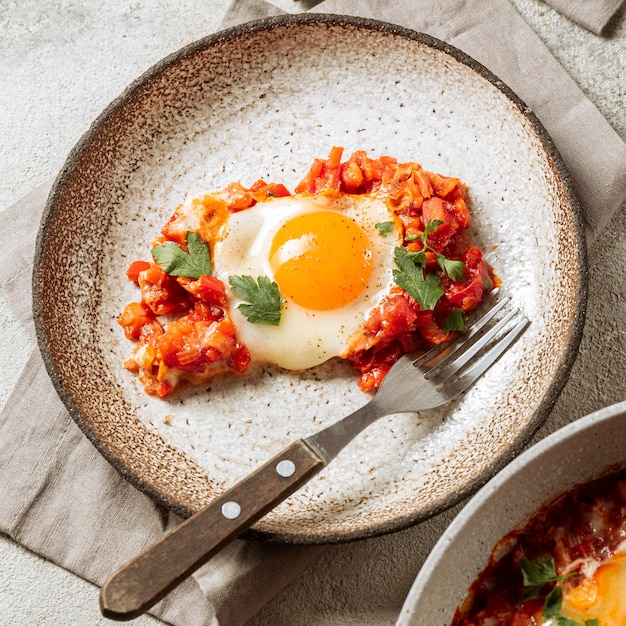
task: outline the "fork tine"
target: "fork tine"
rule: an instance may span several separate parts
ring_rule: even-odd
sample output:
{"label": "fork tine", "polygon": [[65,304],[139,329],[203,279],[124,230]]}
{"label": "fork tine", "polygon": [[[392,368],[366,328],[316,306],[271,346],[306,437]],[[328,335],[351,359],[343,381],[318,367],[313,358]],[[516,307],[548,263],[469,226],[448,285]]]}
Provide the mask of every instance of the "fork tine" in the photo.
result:
{"label": "fork tine", "polygon": [[492,306],[481,316],[474,320],[471,317],[464,334],[451,343],[447,342],[434,347],[427,351],[413,362],[416,367],[423,367],[431,370],[460,350],[481,330],[482,330],[509,301],[510,297],[505,297]]}
{"label": "fork tine", "polygon": [[[499,340],[481,357],[470,368],[466,370],[452,383],[444,387],[445,391],[441,390],[447,397],[451,398],[459,394],[471,385],[495,363],[498,359],[515,341],[524,331],[530,323],[528,319],[523,318],[503,337]],[[443,386],[443,382],[439,386]]]}
{"label": "fork tine", "polygon": [[[425,377],[436,384],[440,384],[459,371],[468,363],[496,337],[519,312],[519,309],[515,308],[510,311],[493,326],[475,341],[465,350],[460,352],[459,356],[455,356],[459,351],[457,348],[446,360],[438,360],[437,364],[426,373]],[[481,326],[475,330],[474,335],[485,326],[491,317],[483,323],[482,318],[479,322]],[[467,344],[468,338],[463,342]]]}

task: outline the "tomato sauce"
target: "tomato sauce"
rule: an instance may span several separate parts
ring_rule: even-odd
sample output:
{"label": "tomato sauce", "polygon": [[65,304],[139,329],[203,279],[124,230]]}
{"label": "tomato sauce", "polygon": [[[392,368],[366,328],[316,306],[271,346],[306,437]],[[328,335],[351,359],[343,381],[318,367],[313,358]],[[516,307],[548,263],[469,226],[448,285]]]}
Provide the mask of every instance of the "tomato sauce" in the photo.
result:
{"label": "tomato sauce", "polygon": [[[470,312],[499,282],[478,247],[468,244],[466,232],[471,223],[465,185],[458,179],[426,171],[417,163],[400,163],[393,157],[369,158],[364,151],[357,151],[342,162],[343,148],[333,147],[327,159],[316,159],[307,174],[295,189],[295,194],[380,194],[391,214],[401,225],[406,250],[413,253],[424,252],[427,264],[423,271],[437,274],[443,293],[433,310],[422,310],[416,300],[400,287],[394,287],[364,322],[363,333],[349,347],[346,357],[360,373],[359,386],[364,391],[376,389],[393,363],[408,351],[431,346],[453,338],[459,330],[444,330],[445,322],[453,311]],[[202,384],[214,376],[229,371],[243,373],[252,359],[249,351],[237,340],[237,330],[230,320],[225,285],[213,276],[203,275],[194,279],[169,274],[155,261],[132,262],[126,274],[140,289],[141,301],[129,304],[118,318],[127,338],[138,342],[125,366],[136,373],[148,393],[167,398],[183,383]],[[172,243],[186,251],[188,231],[196,232],[201,242],[210,242],[232,213],[242,211],[270,198],[292,195],[284,185],[259,180],[248,188],[235,181],[223,190],[194,200],[191,211],[176,210],[153,245]],[[463,272],[453,280],[438,266],[437,254],[463,263]],[[160,322],[163,315],[176,317],[166,323]],[[429,222],[438,226],[424,235]]]}
{"label": "tomato sauce", "polygon": [[[606,570],[618,553],[623,552],[626,538],[626,469],[621,469],[584,484],[578,485],[544,505],[524,525],[505,536],[493,550],[488,564],[471,586],[465,601],[456,611],[451,626],[536,626],[545,622],[546,602],[555,597],[555,588],[559,585],[563,601],[556,624],[622,624],[626,614],[619,615],[616,622],[605,619],[603,615],[592,612],[601,608],[602,582],[606,577]],[[529,598],[522,570],[524,560],[536,562],[540,559],[552,559],[559,580],[544,584],[535,597]],[[575,612],[575,619],[566,614],[568,610]],[[613,598],[613,604],[621,602],[621,598]],[[626,598],[623,588],[619,595]]]}

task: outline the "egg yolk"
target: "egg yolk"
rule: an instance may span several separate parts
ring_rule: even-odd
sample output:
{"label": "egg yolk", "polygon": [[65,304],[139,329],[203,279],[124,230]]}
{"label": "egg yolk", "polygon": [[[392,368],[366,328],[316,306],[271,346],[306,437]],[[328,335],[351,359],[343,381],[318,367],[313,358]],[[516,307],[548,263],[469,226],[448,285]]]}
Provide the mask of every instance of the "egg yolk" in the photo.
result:
{"label": "egg yolk", "polygon": [[364,230],[356,222],[340,213],[332,211],[317,211],[298,215],[285,222],[277,232],[272,242],[269,260],[275,280],[284,296],[302,307],[313,310],[329,310],[339,308],[357,298],[367,285],[372,269],[372,255],[370,243]]}
{"label": "egg yolk", "polygon": [[626,626],[626,555],[615,555],[608,561],[600,566],[593,577],[583,582],[580,587],[564,591],[562,613],[566,617],[583,622],[588,619],[597,618],[600,626]]}

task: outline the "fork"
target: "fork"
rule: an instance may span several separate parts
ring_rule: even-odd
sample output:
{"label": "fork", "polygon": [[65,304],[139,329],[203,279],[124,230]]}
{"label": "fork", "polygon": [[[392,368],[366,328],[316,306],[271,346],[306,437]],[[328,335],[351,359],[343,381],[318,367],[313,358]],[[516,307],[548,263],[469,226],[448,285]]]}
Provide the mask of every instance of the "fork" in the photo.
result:
{"label": "fork", "polygon": [[529,322],[514,308],[503,314],[509,298],[497,299],[497,294],[489,299],[486,312],[474,320],[470,319],[465,333],[456,341],[438,346],[424,353],[410,353],[398,360],[389,371],[375,396],[366,404],[348,416],[313,435],[296,441],[229,490],[169,532],[109,577],[100,591],[100,608],[104,617],[122,621],[132,619],[144,613],[199,567],[319,472],[329,463],[362,431],[378,419],[391,414],[431,409],[447,403],[467,389],[494,363],[525,330]]}

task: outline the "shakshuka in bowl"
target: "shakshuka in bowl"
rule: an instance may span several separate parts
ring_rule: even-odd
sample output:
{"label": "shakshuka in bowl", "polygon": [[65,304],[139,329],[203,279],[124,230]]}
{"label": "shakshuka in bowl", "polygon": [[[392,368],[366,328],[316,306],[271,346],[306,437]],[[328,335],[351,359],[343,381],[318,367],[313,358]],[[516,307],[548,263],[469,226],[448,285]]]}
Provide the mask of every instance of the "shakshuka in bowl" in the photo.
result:
{"label": "shakshuka in bowl", "polygon": [[541,626],[622,626],[626,619],[626,453],[624,449],[624,434],[626,430],[626,401],[591,414],[555,432],[523,453],[483,487],[461,511],[442,536],[421,569],[403,607],[397,626]]}

